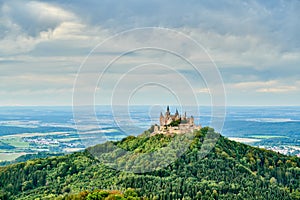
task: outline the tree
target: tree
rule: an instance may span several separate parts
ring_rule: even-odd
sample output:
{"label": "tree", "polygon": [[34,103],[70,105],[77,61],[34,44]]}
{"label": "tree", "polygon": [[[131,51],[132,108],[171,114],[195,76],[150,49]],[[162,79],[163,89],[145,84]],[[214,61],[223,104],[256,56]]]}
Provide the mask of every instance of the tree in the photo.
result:
{"label": "tree", "polygon": [[273,186],[273,184],[277,184],[277,182],[276,178],[272,177],[270,180],[270,182]]}

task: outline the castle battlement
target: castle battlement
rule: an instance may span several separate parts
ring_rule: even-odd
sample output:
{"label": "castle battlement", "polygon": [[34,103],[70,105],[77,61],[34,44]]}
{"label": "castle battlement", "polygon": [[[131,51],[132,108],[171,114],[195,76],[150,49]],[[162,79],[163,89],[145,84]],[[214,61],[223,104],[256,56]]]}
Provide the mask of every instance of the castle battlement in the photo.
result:
{"label": "castle battlement", "polygon": [[154,126],[154,130],[151,134],[151,135],[162,134],[166,134],[170,135],[177,134],[181,134],[193,132],[194,130],[198,130],[201,129],[201,125],[195,125],[193,116],[187,117],[185,112],[183,116],[179,114],[178,110],[176,108],[176,112],[173,116],[170,112],[169,106],[167,106],[167,110],[164,116],[161,112],[160,117],[160,126],[156,125]]}

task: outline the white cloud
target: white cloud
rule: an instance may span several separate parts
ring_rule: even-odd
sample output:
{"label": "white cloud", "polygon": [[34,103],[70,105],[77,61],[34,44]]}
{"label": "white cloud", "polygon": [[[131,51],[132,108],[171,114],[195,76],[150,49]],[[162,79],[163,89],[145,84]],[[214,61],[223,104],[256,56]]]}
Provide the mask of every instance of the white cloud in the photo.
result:
{"label": "white cloud", "polygon": [[243,89],[255,88],[260,87],[271,86],[277,84],[277,81],[273,80],[269,81],[265,81],[267,82],[261,81],[246,82],[242,82],[234,84],[233,85],[234,88]]}
{"label": "white cloud", "polygon": [[[58,41],[70,41],[70,45],[77,42],[80,45],[76,48],[81,48],[80,41],[85,41],[93,39],[99,39],[99,33],[104,34],[103,30],[99,31],[99,27],[90,27],[82,22],[80,18],[70,11],[64,10],[56,5],[52,5],[48,3],[33,1],[12,1],[10,2],[6,2],[2,5],[1,10],[0,21],[2,25],[0,27],[3,31],[3,35],[0,39],[0,46],[6,47],[0,49],[0,54],[5,55],[14,55],[27,53],[34,50],[36,46],[45,42]],[[92,48],[92,46],[89,42],[89,47]]]}
{"label": "white cloud", "polygon": [[268,93],[283,93],[297,91],[300,89],[295,86],[278,86],[280,87],[270,88],[261,88],[256,90],[257,92]]}
{"label": "white cloud", "polygon": [[12,24],[16,26],[20,29],[26,34],[33,37],[38,36],[40,32],[44,32],[53,29],[63,22],[66,21],[74,21],[78,19],[73,13],[60,8],[60,7],[52,5],[47,3],[34,1],[10,1],[6,2],[2,5],[2,17],[8,24]]}
{"label": "white cloud", "polygon": [[201,89],[197,89],[196,92],[199,93],[210,93],[210,90],[207,88],[199,88]]}
{"label": "white cloud", "polygon": [[269,81],[259,81],[247,82],[243,82],[232,84],[228,84],[228,87],[226,88],[237,90],[235,91],[240,91],[254,93],[252,92],[267,93],[284,93],[295,92],[300,90],[300,85],[296,82],[295,81],[293,85],[288,85],[288,84],[284,82],[280,82],[276,80],[273,80]]}

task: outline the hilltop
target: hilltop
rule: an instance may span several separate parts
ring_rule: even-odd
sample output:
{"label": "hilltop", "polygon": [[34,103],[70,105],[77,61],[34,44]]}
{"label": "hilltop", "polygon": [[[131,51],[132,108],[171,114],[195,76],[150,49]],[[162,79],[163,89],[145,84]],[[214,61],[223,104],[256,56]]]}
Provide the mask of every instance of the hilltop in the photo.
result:
{"label": "hilltop", "polygon": [[[143,161],[133,162],[134,155],[149,152],[158,152],[162,148],[168,145],[171,141],[176,140],[177,135],[173,136],[159,134],[149,137],[151,133],[147,131],[138,137],[130,136],[118,142],[109,142],[91,147],[84,151],[62,156],[55,156],[41,159],[37,159],[11,165],[0,168],[0,199],[79,199],[71,194],[86,191],[93,191],[97,189],[108,190],[117,190],[123,193],[132,187],[138,195],[149,199],[300,199],[300,159],[296,157],[285,156],[271,151],[257,148],[229,140],[221,135],[214,147],[204,158],[198,156],[199,151],[204,144],[203,142],[208,133],[217,135],[213,129],[206,127],[194,132],[194,138],[184,154],[172,163],[165,167],[144,173],[132,173],[129,169],[142,167]],[[99,156],[118,159],[114,166],[108,167],[95,158],[96,152],[101,152]],[[128,156],[121,153],[119,149],[111,148],[116,146],[133,153]],[[115,170],[114,168],[123,167],[124,171]],[[163,158],[155,162],[165,162]],[[177,153],[169,152],[170,156]],[[148,165],[153,164],[149,161]]]}

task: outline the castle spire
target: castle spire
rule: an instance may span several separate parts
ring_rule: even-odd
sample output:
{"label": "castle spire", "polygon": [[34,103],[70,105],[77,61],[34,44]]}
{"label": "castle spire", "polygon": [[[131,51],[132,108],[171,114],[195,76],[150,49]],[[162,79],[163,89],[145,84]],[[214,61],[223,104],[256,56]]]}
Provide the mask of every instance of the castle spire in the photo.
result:
{"label": "castle spire", "polygon": [[169,105],[168,107],[167,105],[167,109],[165,117],[166,116],[167,119],[170,115]]}
{"label": "castle spire", "polygon": [[187,120],[186,113],[185,111],[183,119],[186,120],[186,118]]}
{"label": "castle spire", "polygon": [[166,125],[165,124],[165,119],[161,111],[160,118],[160,126]]}

